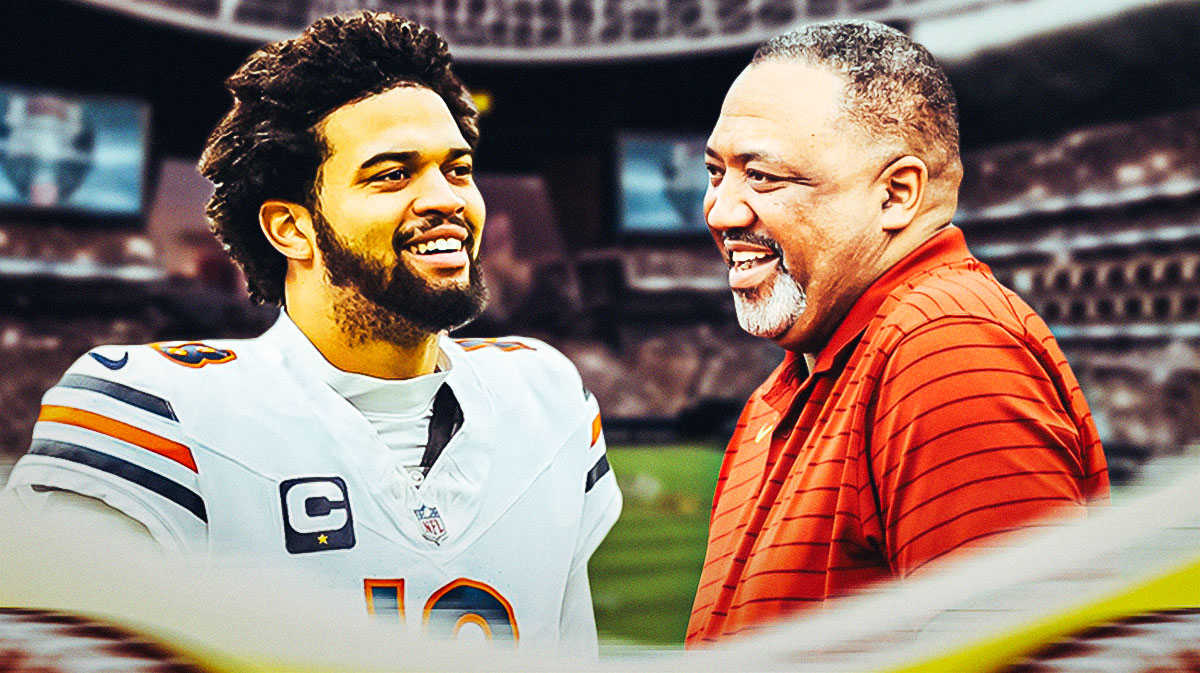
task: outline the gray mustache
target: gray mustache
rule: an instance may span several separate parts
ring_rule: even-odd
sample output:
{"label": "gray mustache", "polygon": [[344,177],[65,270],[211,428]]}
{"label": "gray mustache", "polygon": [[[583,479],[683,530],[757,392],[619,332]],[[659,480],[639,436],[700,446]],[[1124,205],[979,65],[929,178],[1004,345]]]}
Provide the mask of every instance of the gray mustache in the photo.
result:
{"label": "gray mustache", "polygon": [[784,255],[780,245],[773,239],[756,232],[738,231],[731,231],[725,233],[722,238],[723,242],[735,241],[757,245],[769,248],[782,260]]}

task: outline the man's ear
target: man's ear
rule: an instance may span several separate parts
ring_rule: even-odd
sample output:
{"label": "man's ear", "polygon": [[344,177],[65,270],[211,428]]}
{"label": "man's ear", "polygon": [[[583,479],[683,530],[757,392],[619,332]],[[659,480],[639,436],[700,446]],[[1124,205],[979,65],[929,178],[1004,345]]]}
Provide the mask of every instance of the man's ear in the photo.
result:
{"label": "man's ear", "polygon": [[919,212],[928,182],[929,175],[927,165],[918,157],[907,155],[892,162],[884,171],[880,177],[886,196],[881,206],[881,227],[887,231],[899,231],[909,225]]}
{"label": "man's ear", "polygon": [[299,261],[308,261],[313,259],[315,246],[311,214],[307,207],[288,201],[272,199],[263,202],[259,210],[259,220],[261,229],[272,246],[288,259]]}

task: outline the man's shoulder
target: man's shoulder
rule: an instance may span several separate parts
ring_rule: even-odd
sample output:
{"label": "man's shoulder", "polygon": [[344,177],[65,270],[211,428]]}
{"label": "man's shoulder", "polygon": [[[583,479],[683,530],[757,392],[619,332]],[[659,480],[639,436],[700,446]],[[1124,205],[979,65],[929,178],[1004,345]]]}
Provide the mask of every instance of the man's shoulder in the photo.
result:
{"label": "man's shoulder", "polygon": [[145,525],[155,538],[167,545],[188,545],[202,541],[209,517],[200,478],[204,451],[193,439],[199,409],[238,403],[230,394],[248,395],[247,386],[215,383],[212,372],[236,368],[247,353],[243,342],[185,340],[136,345],[102,345],[84,353],[44,395],[28,454],[14,467],[9,488],[64,490],[97,499]]}
{"label": "man's shoulder", "polygon": [[1032,309],[1014,293],[1000,284],[983,264],[972,258],[927,270],[907,280],[892,291],[880,309],[876,333],[884,337],[902,337],[935,322],[946,320],[994,323],[1015,334],[1026,334],[1030,317],[1036,317]]}
{"label": "man's shoulder", "polygon": [[452,360],[460,361],[474,370],[483,378],[508,377],[511,384],[519,381],[535,384],[544,384],[559,381],[564,376],[578,380],[577,371],[569,359],[552,346],[536,338],[519,336],[485,337],[447,339],[442,346],[452,354]]}
{"label": "man's shoulder", "polygon": [[135,345],[105,345],[94,347],[75,361],[55,388],[73,388],[139,399],[154,397],[172,401],[206,395],[223,380],[250,378],[249,372],[262,357],[253,340],[174,340]]}
{"label": "man's shoulder", "polygon": [[[219,369],[237,369],[255,358],[245,358],[256,350],[259,338],[251,339],[186,339],[158,341],[144,344],[113,344],[96,346],[78,359],[71,369],[86,365],[88,369],[98,373],[110,372],[107,376],[115,377],[145,375],[169,376],[181,373],[201,372],[210,373]],[[104,368],[95,369],[94,364]]]}
{"label": "man's shoulder", "polygon": [[518,335],[492,338],[470,338],[444,339],[442,346],[449,356],[454,367],[461,370],[454,378],[462,382],[467,377],[502,406],[531,404],[551,411],[556,410],[568,411],[582,409],[592,398],[591,393],[585,389],[578,371],[571,361],[554,347],[538,339]]}

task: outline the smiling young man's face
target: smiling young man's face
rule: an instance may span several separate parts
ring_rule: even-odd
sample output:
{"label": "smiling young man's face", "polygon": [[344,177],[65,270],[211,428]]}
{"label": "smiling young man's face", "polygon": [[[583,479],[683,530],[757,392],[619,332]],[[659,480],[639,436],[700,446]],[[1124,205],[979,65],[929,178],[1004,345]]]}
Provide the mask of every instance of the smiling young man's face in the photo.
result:
{"label": "smiling young man's face", "polygon": [[367,302],[355,311],[378,311],[377,315],[355,316],[369,325],[387,324],[398,316],[423,332],[435,332],[468,322],[482,310],[485,294],[477,258],[485,214],[482,198],[474,182],[472,151],[443,100],[429,88],[403,85],[336,109],[317,128],[328,152],[317,179],[317,205],[313,213],[319,259],[333,285],[356,291]]}

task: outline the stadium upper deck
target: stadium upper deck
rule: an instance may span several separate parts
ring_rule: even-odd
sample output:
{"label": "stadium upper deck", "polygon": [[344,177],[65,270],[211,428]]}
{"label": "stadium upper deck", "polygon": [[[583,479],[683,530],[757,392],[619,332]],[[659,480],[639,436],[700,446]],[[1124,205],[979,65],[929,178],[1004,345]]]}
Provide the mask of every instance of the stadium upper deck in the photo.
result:
{"label": "stadium upper deck", "polygon": [[900,23],[962,13],[1013,2],[1009,0],[759,0],[706,2],[699,0],[441,0],[386,2],[339,0],[85,0],[90,3],[194,29],[258,41],[288,38],[319,16],[362,8],[392,10],[436,29],[452,43],[457,61],[511,63],[589,61],[689,54],[756,45],[793,25],[830,18],[853,17]]}

